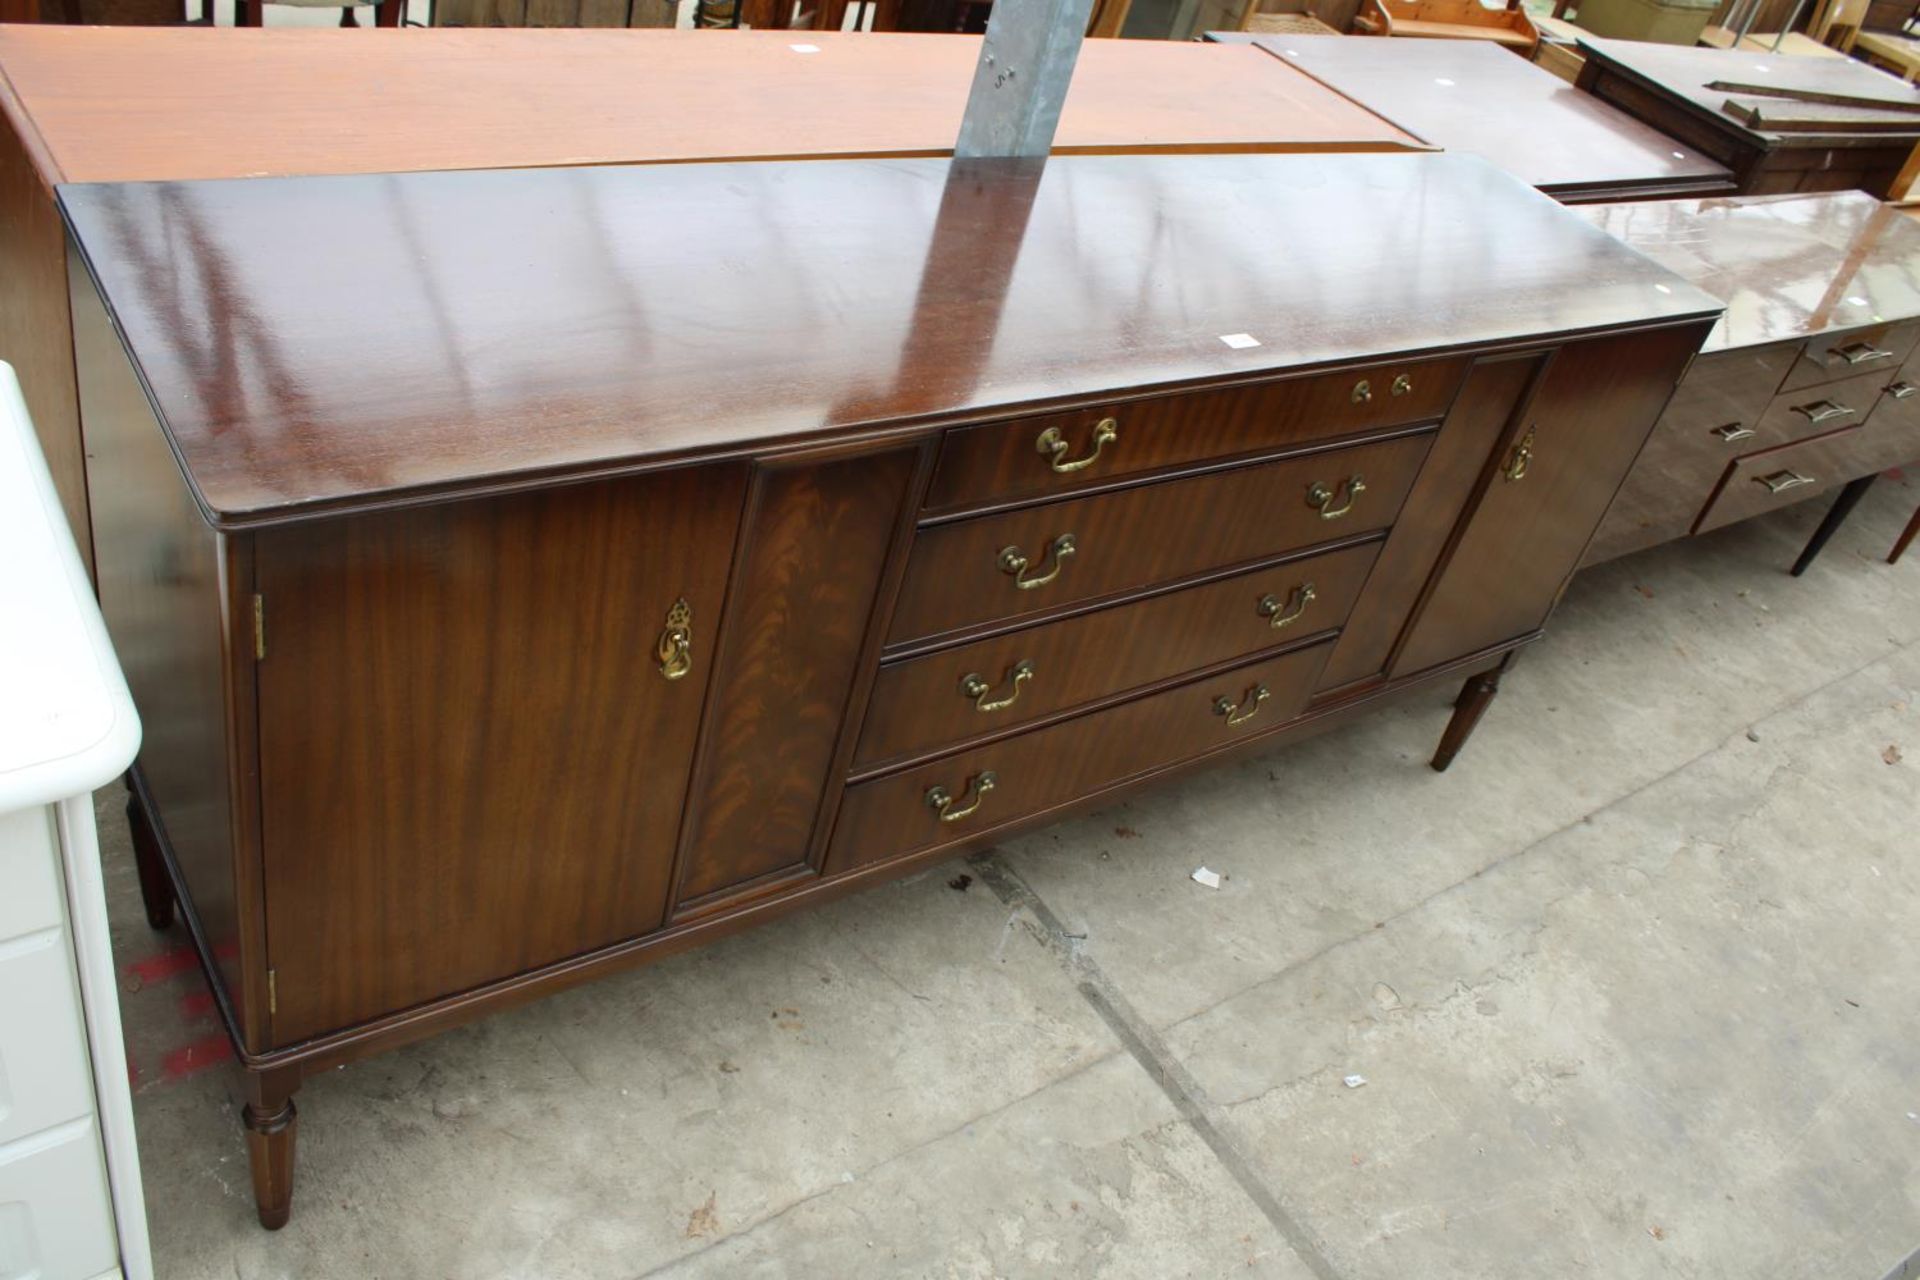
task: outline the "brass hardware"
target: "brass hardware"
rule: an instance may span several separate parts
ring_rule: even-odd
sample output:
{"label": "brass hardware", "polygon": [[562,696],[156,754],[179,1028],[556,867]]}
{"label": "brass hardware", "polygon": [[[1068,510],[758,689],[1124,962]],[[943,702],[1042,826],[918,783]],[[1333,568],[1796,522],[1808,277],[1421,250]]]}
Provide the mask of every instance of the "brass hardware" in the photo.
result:
{"label": "brass hardware", "polygon": [[269,969],[267,973],[267,987],[269,1010],[270,1015],[277,1014],[277,970]]}
{"label": "brass hardware", "polygon": [[1357,404],[1370,402],[1372,396],[1369,380],[1363,378],[1354,387],[1351,394],[1352,402]]}
{"label": "brass hardware", "polygon": [[1920,392],[1920,385],[1903,380],[1890,385],[1887,390],[1889,395],[1896,399],[1906,399]]}
{"label": "brass hardware", "polygon": [[1322,519],[1330,520],[1344,516],[1352,509],[1358,494],[1365,491],[1366,486],[1362,476],[1356,473],[1343,482],[1340,492],[1345,494],[1345,501],[1338,508],[1331,505],[1337,496],[1335,492],[1322,483],[1316,481],[1309,488],[1307,495],[1308,505],[1317,508]]}
{"label": "brass hardware", "polygon": [[1816,483],[1816,478],[1801,475],[1791,470],[1784,470],[1764,477],[1755,477],[1755,482],[1764,485],[1771,494],[1778,494],[1799,487]]}
{"label": "brass hardware", "polygon": [[1224,717],[1228,726],[1237,726],[1257,716],[1260,707],[1270,696],[1265,684],[1256,684],[1249,689],[1237,705],[1230,697],[1223,695],[1216,700],[1213,707],[1214,713]]}
{"label": "brass hardware", "polygon": [[1014,577],[1017,587],[1022,590],[1033,589],[1050,583],[1061,574],[1065,560],[1076,552],[1075,536],[1071,533],[1064,533],[1053,539],[1048,549],[1053,561],[1052,571],[1036,577],[1027,577],[1026,573],[1031,563],[1029,557],[1016,546],[1008,546],[1001,551],[997,564],[1001,571]]}
{"label": "brass hardware", "polygon": [[1536,427],[1530,425],[1526,433],[1516,445],[1512,448],[1502,466],[1502,474],[1507,481],[1514,482],[1524,479],[1528,472],[1533,459],[1536,434]]}
{"label": "brass hardware", "polygon": [[1003,698],[988,700],[993,688],[979,673],[971,673],[962,678],[961,689],[963,695],[974,700],[976,710],[982,712],[995,712],[1011,706],[1017,701],[1023,684],[1034,675],[1034,664],[1028,660],[1021,660],[1008,670],[1006,678],[1010,681],[1011,691]]}
{"label": "brass hardware", "polygon": [[1270,627],[1274,630],[1282,630],[1300,619],[1309,604],[1318,597],[1315,584],[1308,582],[1293,589],[1283,612],[1280,602],[1271,594],[1262,595],[1257,606],[1260,616],[1268,618]]}
{"label": "brass hardware", "polygon": [[1390,388],[1390,395],[1397,397],[1410,393],[1413,388],[1412,380],[1409,375],[1403,373],[1396,376]]}
{"label": "brass hardware", "polygon": [[662,675],[670,681],[682,678],[691,670],[691,608],[683,596],[669,609],[664,628],[657,641],[657,660]]}
{"label": "brass hardware", "polygon": [[1823,400],[1806,405],[1793,406],[1793,411],[1803,414],[1811,424],[1817,424],[1854,415],[1856,411],[1849,407],[1837,404],[1830,400]]}
{"label": "brass hardware", "polygon": [[1065,474],[1079,471],[1093,464],[1099,456],[1104,446],[1117,442],[1117,421],[1110,417],[1101,420],[1094,428],[1091,439],[1091,450],[1086,456],[1070,462],[1065,460],[1065,455],[1070,447],[1058,427],[1048,427],[1036,439],[1036,450],[1049,458],[1050,469],[1056,473]]}
{"label": "brass hardware", "polygon": [[1736,422],[1712,428],[1710,432],[1726,443],[1732,443],[1748,439],[1757,434],[1754,430]]}
{"label": "brass hardware", "polygon": [[1849,344],[1844,347],[1835,348],[1834,353],[1839,355],[1848,365],[1853,366],[1875,360],[1890,358],[1895,354],[1890,351],[1876,348],[1871,343],[1862,341]]}
{"label": "brass hardware", "polygon": [[264,610],[264,600],[262,595],[257,593],[252,596],[252,614],[254,654],[257,661],[264,660],[266,649]]}
{"label": "brass hardware", "polygon": [[997,783],[996,774],[990,770],[981,772],[970,781],[970,788],[973,794],[973,802],[963,808],[953,808],[956,799],[945,786],[936,785],[928,789],[925,795],[926,804],[938,814],[941,822],[955,822],[970,816],[979,808],[986,794],[994,789]]}

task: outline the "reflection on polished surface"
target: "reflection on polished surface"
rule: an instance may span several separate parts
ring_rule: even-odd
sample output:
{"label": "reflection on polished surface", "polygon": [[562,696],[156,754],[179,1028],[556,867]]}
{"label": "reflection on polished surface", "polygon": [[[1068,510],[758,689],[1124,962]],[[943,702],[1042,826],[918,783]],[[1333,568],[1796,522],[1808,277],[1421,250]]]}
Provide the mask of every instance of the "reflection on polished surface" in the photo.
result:
{"label": "reflection on polished surface", "polygon": [[1854,192],[1595,205],[1577,210],[1599,227],[1725,303],[1727,310],[1706,343],[1705,350],[1740,347],[1870,324],[1920,311],[1920,226],[1865,193]]}
{"label": "reflection on polished surface", "polygon": [[238,523],[328,503],[796,443],[863,423],[988,415],[1005,406],[1712,312],[1713,301],[1489,165],[1461,155],[1065,157],[978,167],[956,186],[943,159],[571,169],[65,187],[60,198],[201,498],[216,517]]}

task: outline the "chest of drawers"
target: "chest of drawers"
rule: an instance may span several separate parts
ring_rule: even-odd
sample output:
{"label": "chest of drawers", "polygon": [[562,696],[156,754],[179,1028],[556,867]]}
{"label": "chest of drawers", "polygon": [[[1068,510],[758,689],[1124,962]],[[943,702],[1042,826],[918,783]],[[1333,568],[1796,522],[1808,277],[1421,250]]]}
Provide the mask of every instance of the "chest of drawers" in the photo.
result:
{"label": "chest of drawers", "polygon": [[[200,947],[250,1084],[246,1120],[262,1222],[290,1213],[295,1090],[302,1076],[1108,800],[1124,789],[1325,725],[1440,678],[1478,680],[1441,763],[1484,705],[1490,674],[1539,632],[1605,508],[1715,314],[1712,301],[1485,164],[1456,157],[1230,157],[676,167],[68,189],[62,196],[77,247],[74,295],[101,595],[155,743],[134,769],[136,847],[154,875],[154,916],[178,909]],[[1285,235],[1285,224],[1335,208],[1353,225],[1340,249]],[[695,210],[716,249],[694,256],[654,234]],[[451,227],[427,247],[341,228]]]}

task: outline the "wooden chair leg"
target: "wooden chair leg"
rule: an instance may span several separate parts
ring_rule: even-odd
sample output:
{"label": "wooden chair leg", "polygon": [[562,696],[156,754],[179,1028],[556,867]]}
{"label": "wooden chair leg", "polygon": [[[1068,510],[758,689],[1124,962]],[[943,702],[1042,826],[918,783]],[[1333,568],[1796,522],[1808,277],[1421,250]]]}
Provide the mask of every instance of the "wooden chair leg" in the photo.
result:
{"label": "wooden chair leg", "polygon": [[1456,701],[1453,713],[1431,762],[1434,771],[1445,772],[1474,730],[1498,691],[1501,678],[1513,659],[1510,653],[1500,665],[1489,671],[1469,677]]}
{"label": "wooden chair leg", "polygon": [[1920,508],[1916,508],[1915,513],[1894,545],[1886,561],[1890,564],[1897,563],[1906,550],[1920,534]]}
{"label": "wooden chair leg", "polygon": [[126,811],[132,842],[138,880],[146,916],[151,927],[156,930],[166,930],[174,922],[175,896],[159,847],[157,836],[137,795],[129,794]]}
{"label": "wooden chair leg", "polygon": [[1816,558],[1833,535],[1843,524],[1877,477],[1870,474],[1850,482],[1841,489],[1829,510],[1790,570],[1791,576],[1800,577]]}
{"label": "wooden chair leg", "polygon": [[235,25],[242,27],[262,27],[264,23],[264,0],[235,0]]}
{"label": "wooden chair leg", "polygon": [[247,1076],[248,1100],[243,1111],[258,1220],[264,1228],[275,1231],[285,1226],[290,1218],[298,1115],[291,1096],[299,1084],[298,1075],[283,1068],[277,1071],[248,1071]]}
{"label": "wooden chair leg", "polygon": [[375,7],[375,27],[397,28],[404,25],[405,0],[379,0]]}

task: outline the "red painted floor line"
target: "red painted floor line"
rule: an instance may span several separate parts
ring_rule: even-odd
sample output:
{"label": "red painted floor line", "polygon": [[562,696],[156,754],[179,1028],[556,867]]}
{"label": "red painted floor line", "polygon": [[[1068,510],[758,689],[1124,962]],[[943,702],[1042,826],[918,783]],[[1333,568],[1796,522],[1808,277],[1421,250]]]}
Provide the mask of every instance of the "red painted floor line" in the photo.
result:
{"label": "red painted floor line", "polygon": [[179,1000],[179,1012],[184,1020],[197,1020],[212,1016],[217,1008],[211,990],[199,989],[184,994]]}
{"label": "red painted floor line", "polygon": [[230,1059],[233,1055],[231,1044],[225,1034],[216,1034],[169,1052],[162,1060],[162,1071],[168,1079],[178,1079]]}
{"label": "red painted floor line", "polygon": [[127,967],[128,971],[139,980],[143,986],[152,985],[183,973],[195,970],[198,966],[197,955],[192,947],[183,945],[131,963]]}

